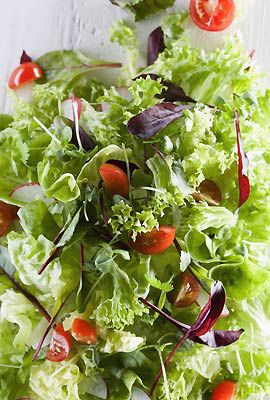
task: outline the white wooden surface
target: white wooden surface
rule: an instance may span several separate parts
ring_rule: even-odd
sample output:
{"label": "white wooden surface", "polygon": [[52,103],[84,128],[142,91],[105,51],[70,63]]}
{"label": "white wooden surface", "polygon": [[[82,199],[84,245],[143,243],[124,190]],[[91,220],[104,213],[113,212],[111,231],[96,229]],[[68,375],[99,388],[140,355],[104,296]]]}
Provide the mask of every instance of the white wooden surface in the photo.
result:
{"label": "white wooden surface", "polygon": [[[114,6],[107,0],[0,0],[0,100],[0,112],[8,108],[8,103],[6,99],[6,82],[9,73],[18,63],[21,52],[24,48],[33,57],[37,57],[47,51],[65,48],[69,49],[78,48],[90,52],[93,56],[113,60],[124,61],[124,55],[119,47],[109,42],[109,28],[111,24],[121,18],[127,18],[127,14],[119,8]],[[239,11],[240,16],[228,33],[240,28],[243,34],[243,42],[248,51],[256,49],[256,61],[262,71],[269,75],[266,79],[270,85],[270,52],[269,48],[270,38],[270,0],[235,0],[242,4],[244,11]],[[155,17],[149,21],[138,24],[139,35],[142,40],[142,51],[145,52],[145,39],[150,31],[158,24],[160,17]],[[174,9],[186,8],[189,0],[177,0]],[[211,42],[218,43],[223,35],[211,34]],[[201,42],[206,43],[208,38],[200,31],[199,36],[204,38]]]}

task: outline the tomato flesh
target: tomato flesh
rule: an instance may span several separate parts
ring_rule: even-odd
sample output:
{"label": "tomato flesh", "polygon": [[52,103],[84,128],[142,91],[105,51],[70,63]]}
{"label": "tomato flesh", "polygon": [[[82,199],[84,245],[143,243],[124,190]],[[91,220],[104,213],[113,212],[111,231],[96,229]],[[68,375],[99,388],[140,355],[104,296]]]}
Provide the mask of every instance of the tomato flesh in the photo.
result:
{"label": "tomato flesh", "polygon": [[64,324],[58,324],[55,328],[51,341],[49,350],[46,354],[46,359],[53,362],[60,362],[66,360],[68,357],[72,347],[72,339],[70,333],[64,330],[63,325]]}
{"label": "tomato flesh", "polygon": [[27,83],[31,82],[38,79],[42,77],[43,75],[42,69],[36,64],[32,62],[28,62],[21,64],[13,70],[13,71],[10,76],[8,81],[8,85],[10,89],[16,89],[22,86]]}
{"label": "tomato flesh", "polygon": [[16,214],[15,211],[16,207],[11,206],[3,202],[0,202],[0,237],[4,236],[7,232],[14,219],[16,218]]}
{"label": "tomato flesh", "polygon": [[200,28],[204,30],[211,31],[221,31],[225,29],[230,26],[234,19],[235,13],[235,7],[234,0],[190,0],[190,14],[192,19],[196,25]]}
{"label": "tomato flesh", "polygon": [[236,383],[232,382],[233,381],[226,380],[217,385],[212,394],[211,400],[232,400],[235,398],[236,390]]}
{"label": "tomato flesh", "polygon": [[72,331],[72,336],[79,342],[88,344],[92,344],[96,343],[97,339],[97,334],[96,329],[87,321],[79,318],[75,318],[73,322]]}
{"label": "tomato flesh", "polygon": [[175,227],[162,225],[158,228],[160,229],[154,228],[151,232],[143,233],[138,235],[135,241],[130,239],[129,242],[130,247],[145,255],[150,255],[159,254],[163,252],[170,246],[171,246],[175,238],[176,231]]}
{"label": "tomato flesh", "polygon": [[196,192],[194,193],[193,194],[193,198],[198,202],[203,200],[207,202],[209,205],[213,205],[217,206],[221,204],[222,198],[221,192],[217,185],[212,181],[210,180],[204,180],[198,187]]}
{"label": "tomato flesh", "polygon": [[129,182],[127,174],[120,168],[118,166],[111,164],[107,163],[100,165],[99,172],[103,182],[104,187],[113,195],[118,194],[124,197],[128,195],[129,191]]}
{"label": "tomato flesh", "polygon": [[187,273],[179,275],[176,280],[175,289],[170,296],[171,301],[177,308],[181,308],[189,306],[195,303],[198,297],[199,293],[199,285],[197,280],[191,275]]}

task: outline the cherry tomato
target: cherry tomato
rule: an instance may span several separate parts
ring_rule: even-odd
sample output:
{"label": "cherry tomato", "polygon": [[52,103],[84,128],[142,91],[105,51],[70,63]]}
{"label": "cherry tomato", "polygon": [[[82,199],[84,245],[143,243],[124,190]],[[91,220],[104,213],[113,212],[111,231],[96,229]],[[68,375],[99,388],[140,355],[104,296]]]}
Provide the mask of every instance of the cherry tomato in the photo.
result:
{"label": "cherry tomato", "polygon": [[175,290],[170,294],[169,299],[177,308],[181,308],[189,306],[196,302],[199,294],[199,285],[196,279],[191,275],[185,272],[184,274],[179,274],[176,280],[175,285]]}
{"label": "cherry tomato", "polygon": [[66,360],[68,357],[72,347],[72,340],[71,336],[69,332],[64,330],[63,325],[64,324],[58,324],[55,328],[53,335],[51,340],[50,347],[46,355],[46,359],[53,362],[60,362]]}
{"label": "cherry tomato", "polygon": [[112,195],[117,194],[118,194],[124,197],[128,195],[129,191],[129,183],[127,174],[120,168],[117,166],[112,164],[106,163],[107,164],[102,164],[99,169],[99,172],[103,181],[104,186]]}
{"label": "cherry tomato", "polygon": [[236,383],[232,382],[233,381],[226,380],[217,385],[212,394],[211,400],[233,400],[235,396],[236,390]]}
{"label": "cherry tomato", "polygon": [[72,331],[72,335],[78,342],[90,344],[96,343],[97,339],[97,334],[95,328],[87,321],[79,318],[75,318],[73,322]]}
{"label": "cherry tomato", "polygon": [[214,205],[218,206],[221,202],[222,198],[221,192],[217,185],[212,181],[210,180],[205,180],[198,186],[197,191],[193,194],[193,198],[198,202],[202,200],[206,201],[209,205]]}
{"label": "cherry tomato", "polygon": [[143,254],[150,255],[158,254],[163,252],[170,246],[171,246],[174,240],[176,231],[175,227],[162,225],[158,228],[160,229],[154,228],[151,232],[143,233],[139,234],[134,241],[130,239],[129,242],[130,247],[134,249]]}
{"label": "cherry tomato", "polygon": [[3,202],[0,202],[0,237],[4,236],[7,232],[9,227],[12,223],[15,218],[15,207],[13,207]]}
{"label": "cherry tomato", "polygon": [[196,25],[200,28],[204,30],[211,31],[221,31],[225,29],[230,26],[233,21],[235,14],[235,7],[234,0],[190,0],[190,14],[192,19]]}
{"label": "cherry tomato", "polygon": [[43,75],[42,69],[36,64],[32,62],[27,62],[22,64],[21,64],[16,68],[14,70],[11,74],[9,78],[8,85],[10,89],[16,89],[27,83],[37,80],[37,79],[42,77]]}

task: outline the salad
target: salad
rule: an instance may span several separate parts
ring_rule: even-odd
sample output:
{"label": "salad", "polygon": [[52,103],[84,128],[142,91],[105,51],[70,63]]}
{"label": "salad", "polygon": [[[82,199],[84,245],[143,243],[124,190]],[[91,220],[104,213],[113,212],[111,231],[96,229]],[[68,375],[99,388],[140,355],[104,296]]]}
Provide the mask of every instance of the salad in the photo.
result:
{"label": "salad", "polygon": [[[150,34],[148,40],[148,65],[138,69],[138,43],[134,29],[121,19],[112,29],[112,41],[124,46],[129,56],[128,65],[95,59],[77,50],[53,51],[33,60],[24,50],[19,66],[11,73],[8,84],[15,103],[12,115],[0,115],[0,297],[0,400],[63,400],[150,400],[220,400],[267,399],[270,395],[270,309],[269,302],[270,180],[270,92],[257,89],[260,77],[253,65],[252,55],[246,54],[237,35],[227,38],[223,47],[208,53],[192,46],[190,38],[194,22],[204,30],[219,30],[229,26],[235,13],[234,1],[219,0],[211,10],[207,1],[192,2],[188,11],[165,15],[161,25]],[[143,1],[111,1],[136,13]],[[119,86],[110,86],[107,79],[116,72],[119,76]],[[137,19],[147,15],[140,9]]]}

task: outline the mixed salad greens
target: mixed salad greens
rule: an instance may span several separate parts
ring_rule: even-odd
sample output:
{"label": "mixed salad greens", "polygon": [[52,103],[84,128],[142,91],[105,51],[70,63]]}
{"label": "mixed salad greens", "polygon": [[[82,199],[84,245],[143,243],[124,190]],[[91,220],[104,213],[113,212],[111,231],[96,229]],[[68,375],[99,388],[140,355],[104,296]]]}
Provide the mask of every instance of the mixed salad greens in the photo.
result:
{"label": "mixed salad greens", "polygon": [[[148,39],[148,66],[139,70],[137,66],[138,46],[135,32],[122,20],[112,29],[112,40],[127,48],[131,61],[121,69],[121,64],[95,60],[79,51],[56,51],[44,55],[34,62],[24,51],[20,65],[10,77],[9,86],[14,92],[14,115],[0,115],[0,164],[2,172],[0,183],[0,396],[1,400],[27,399],[76,400],[112,399],[119,400],[172,400],[263,399],[270,395],[270,307],[269,302],[270,176],[270,91],[258,91],[258,76],[237,35],[227,39],[223,48],[207,53],[191,46],[189,35],[191,23],[189,12],[168,14]],[[119,71],[121,86],[107,86],[104,81],[114,71]],[[30,81],[32,101],[22,99],[21,92]]]}

